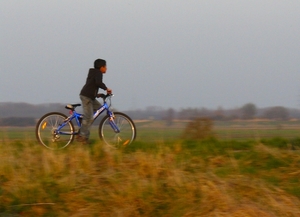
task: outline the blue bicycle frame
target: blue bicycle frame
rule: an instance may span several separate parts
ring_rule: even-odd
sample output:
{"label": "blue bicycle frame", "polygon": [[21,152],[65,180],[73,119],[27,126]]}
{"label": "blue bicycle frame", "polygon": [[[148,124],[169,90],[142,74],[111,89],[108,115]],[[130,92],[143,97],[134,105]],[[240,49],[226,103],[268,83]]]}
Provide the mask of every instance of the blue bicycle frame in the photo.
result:
{"label": "blue bicycle frame", "polygon": [[[70,109],[70,114],[71,114],[55,131],[56,134],[67,135],[76,135],[79,133],[78,131],[74,132],[65,132],[61,131],[66,124],[74,119],[75,119],[76,123],[80,129],[81,125],[81,121],[83,117],[83,115],[79,113],[76,112],[75,109],[78,106],[80,106],[80,104],[75,104],[73,105],[69,105],[65,107],[68,109]],[[109,117],[109,123],[115,133],[119,133],[121,131],[120,130],[114,121],[114,116],[113,112],[109,110],[109,106],[105,99],[104,100],[104,104],[95,111],[93,117],[93,121],[106,110]]]}

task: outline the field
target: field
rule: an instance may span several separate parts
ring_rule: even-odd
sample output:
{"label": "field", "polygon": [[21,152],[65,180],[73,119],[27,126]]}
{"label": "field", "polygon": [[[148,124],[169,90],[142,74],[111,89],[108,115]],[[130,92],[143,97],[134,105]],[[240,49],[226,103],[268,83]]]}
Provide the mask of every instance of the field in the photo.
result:
{"label": "field", "polygon": [[[300,137],[300,121],[280,121],[253,120],[249,121],[224,121],[214,122],[212,130],[216,138],[222,140],[238,140],[240,141],[265,139],[279,137],[289,139]],[[137,123],[139,131],[139,137],[144,140],[144,139],[151,140],[171,140],[181,138],[185,127],[188,121],[176,121],[170,126],[166,126],[164,122],[154,121],[142,121]]]}
{"label": "field", "polygon": [[202,216],[256,216],[270,217],[277,216],[300,216],[300,121],[250,121],[215,122],[212,130],[214,137],[201,140],[189,140],[181,138],[187,122],[176,121],[170,126],[166,126],[164,122],[154,121],[136,121],[138,132],[137,141],[123,149],[116,150],[108,148],[98,139],[96,126],[92,129],[92,145],[84,146],[75,142],[62,151],[50,151],[44,148],[35,141],[34,128],[0,128],[0,216],[118,216],[122,217],[137,216],[183,216],[187,217]]}

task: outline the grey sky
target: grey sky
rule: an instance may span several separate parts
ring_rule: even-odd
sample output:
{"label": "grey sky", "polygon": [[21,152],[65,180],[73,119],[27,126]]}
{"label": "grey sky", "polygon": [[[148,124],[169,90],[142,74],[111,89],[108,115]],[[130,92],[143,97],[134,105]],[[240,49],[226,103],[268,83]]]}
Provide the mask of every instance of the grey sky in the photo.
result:
{"label": "grey sky", "polygon": [[104,78],[106,85],[114,91],[114,95],[113,106],[121,110],[151,106],[172,107],[177,109],[190,107],[223,108],[239,107],[250,101],[259,107],[280,106],[298,108],[300,104],[300,0],[283,0],[178,0],[62,0],[41,1],[35,0],[1,0],[0,5],[0,56],[0,102],[26,102],[35,104],[55,102],[64,103],[80,102],[78,94],[84,83],[89,68],[93,66],[93,61],[97,58],[107,59],[108,70]]}

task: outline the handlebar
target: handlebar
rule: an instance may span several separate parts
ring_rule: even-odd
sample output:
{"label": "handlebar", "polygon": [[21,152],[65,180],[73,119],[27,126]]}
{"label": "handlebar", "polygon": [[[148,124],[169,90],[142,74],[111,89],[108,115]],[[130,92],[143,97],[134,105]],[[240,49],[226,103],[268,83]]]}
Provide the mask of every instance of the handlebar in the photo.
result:
{"label": "handlebar", "polygon": [[97,94],[97,98],[102,98],[105,102],[106,98],[114,96],[113,94]]}

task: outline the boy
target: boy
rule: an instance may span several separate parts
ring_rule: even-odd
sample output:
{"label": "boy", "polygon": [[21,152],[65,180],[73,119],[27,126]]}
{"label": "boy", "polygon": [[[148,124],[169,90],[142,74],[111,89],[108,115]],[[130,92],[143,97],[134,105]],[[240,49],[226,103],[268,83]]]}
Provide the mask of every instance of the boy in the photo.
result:
{"label": "boy", "polygon": [[88,144],[88,141],[90,133],[90,129],[93,122],[93,115],[94,111],[98,109],[101,105],[96,99],[97,96],[98,98],[98,89],[100,88],[104,90],[108,93],[112,93],[112,90],[106,87],[102,80],[103,76],[106,72],[107,68],[106,63],[106,61],[102,59],[98,59],[94,61],[94,68],[89,69],[89,70],[85,85],[83,87],[80,93],[80,98],[82,102],[83,110],[83,118],[79,136],[78,136],[77,140],[84,143],[84,144]]}

